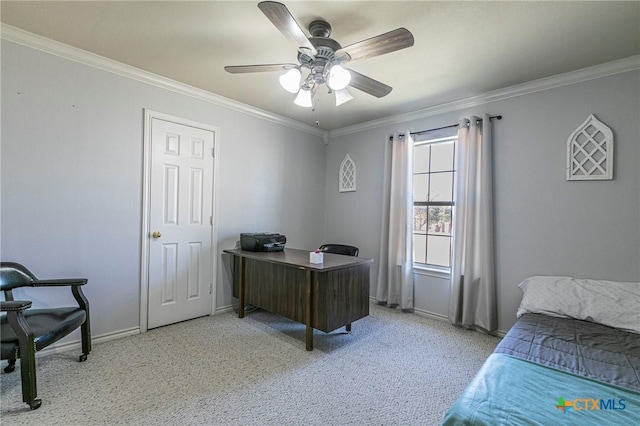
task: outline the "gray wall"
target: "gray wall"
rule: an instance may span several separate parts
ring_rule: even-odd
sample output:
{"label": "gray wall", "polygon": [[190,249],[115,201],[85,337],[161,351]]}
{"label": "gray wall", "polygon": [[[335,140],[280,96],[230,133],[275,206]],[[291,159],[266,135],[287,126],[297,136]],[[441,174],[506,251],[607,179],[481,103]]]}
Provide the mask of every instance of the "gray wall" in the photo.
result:
{"label": "gray wall", "polygon": [[[323,229],[325,146],[322,137],[84,65],[6,41],[2,41],[1,217],[1,259],[21,262],[41,277],[81,276],[89,278],[86,293],[91,302],[93,335],[98,336],[139,327],[143,141],[143,112],[145,108],[220,127],[218,163],[218,202],[216,212],[218,249],[233,248],[242,231],[277,231],[288,235],[290,247],[314,248],[323,242]],[[65,293],[43,291],[15,294],[34,300],[34,305],[49,305],[73,299]],[[218,308],[230,306],[232,301],[228,277],[220,263],[216,285]]]}
{"label": "gray wall", "polygon": [[[365,130],[332,138],[327,153],[325,234],[328,239],[346,239],[360,245],[363,255],[374,257],[377,265],[382,202],[382,173],[384,144],[387,137],[395,132],[424,130],[456,123],[461,117],[484,112],[503,115],[502,121],[494,121],[494,163],[496,264],[500,331],[506,331],[516,320],[515,314],[522,295],[516,285],[529,275],[563,275],[625,281],[640,281],[640,72],[633,71],[520,96],[475,107],[436,115],[417,120]],[[565,181],[566,143],[569,135],[587,118],[591,113],[613,129],[615,141],[615,179],[611,181]],[[446,316],[447,279],[416,274],[416,310]],[[358,193],[339,194],[337,190],[337,174],[339,165],[346,152],[356,161],[358,174]],[[375,295],[375,268],[371,294]]]}
{"label": "gray wall", "polygon": [[[495,124],[496,257],[500,329],[510,328],[521,296],[517,283],[532,274],[561,274],[616,280],[640,280],[640,74],[636,71],[593,80],[426,118],[357,132],[334,138],[327,147],[318,136],[2,40],[2,98],[0,224],[0,258],[23,262],[41,276],[88,276],[90,283],[85,290],[91,300],[94,337],[139,327],[143,109],[151,109],[220,127],[218,174],[217,241],[219,250],[233,247],[241,231],[278,231],[287,234],[289,247],[313,248],[324,242],[358,244],[362,256],[376,259],[372,271],[372,296],[376,285],[382,201],[384,142],[394,131],[421,130],[456,123],[459,117],[486,112],[505,116]],[[592,112],[615,131],[616,175],[612,182],[567,182],[564,178],[566,138]],[[416,310],[440,315],[446,314],[447,284],[444,278],[417,274]],[[338,193],[338,167],[347,151],[357,164],[357,192]],[[216,283],[218,309],[232,305],[228,273],[221,262]],[[53,304],[71,297],[46,291],[25,294],[38,305]]]}

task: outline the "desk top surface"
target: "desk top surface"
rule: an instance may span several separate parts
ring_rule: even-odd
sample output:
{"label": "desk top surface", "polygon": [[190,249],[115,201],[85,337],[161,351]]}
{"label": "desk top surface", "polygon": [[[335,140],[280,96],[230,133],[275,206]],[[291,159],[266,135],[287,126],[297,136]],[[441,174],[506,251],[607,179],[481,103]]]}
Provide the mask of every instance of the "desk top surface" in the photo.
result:
{"label": "desk top surface", "polygon": [[317,271],[325,271],[344,268],[373,262],[373,259],[327,253],[323,253],[323,263],[319,264],[314,264],[309,262],[309,250],[305,250],[290,248],[286,248],[280,252],[254,252],[235,249],[227,249],[223,250],[224,253],[275,263],[284,264]]}

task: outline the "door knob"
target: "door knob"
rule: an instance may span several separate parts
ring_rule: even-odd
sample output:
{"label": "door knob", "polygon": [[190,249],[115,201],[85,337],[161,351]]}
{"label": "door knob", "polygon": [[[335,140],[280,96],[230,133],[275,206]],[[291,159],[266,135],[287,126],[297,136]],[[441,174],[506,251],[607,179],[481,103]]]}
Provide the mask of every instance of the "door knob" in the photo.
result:
{"label": "door knob", "polygon": [[159,231],[155,231],[152,233],[152,237],[155,239],[157,239],[161,237],[161,233]]}

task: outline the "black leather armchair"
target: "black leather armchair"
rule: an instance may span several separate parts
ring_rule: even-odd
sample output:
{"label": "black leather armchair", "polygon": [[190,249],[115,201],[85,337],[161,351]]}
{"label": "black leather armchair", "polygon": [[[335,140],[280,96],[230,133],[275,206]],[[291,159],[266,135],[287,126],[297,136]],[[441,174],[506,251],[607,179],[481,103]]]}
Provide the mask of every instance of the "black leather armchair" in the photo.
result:
{"label": "black leather armchair", "polygon": [[353,256],[358,256],[359,252],[358,247],[353,246],[349,245],[337,244],[323,244],[319,249],[319,251],[329,253],[339,254]]}
{"label": "black leather armchair", "polygon": [[[82,291],[81,287],[88,282],[85,278],[39,280],[25,266],[12,262],[1,262],[0,267],[0,288],[4,293],[5,301],[0,302],[2,315],[0,319],[1,359],[9,361],[4,370],[7,374],[14,371],[16,360],[20,357],[23,401],[33,409],[40,408],[41,400],[37,398],[35,352],[41,350],[69,334],[80,326],[82,339],[82,354],[79,358],[80,363],[85,361],[91,350],[89,303]],[[60,287],[63,286],[70,287],[72,293],[79,306],[53,308],[31,309],[32,301],[14,300],[12,290],[21,287]]]}

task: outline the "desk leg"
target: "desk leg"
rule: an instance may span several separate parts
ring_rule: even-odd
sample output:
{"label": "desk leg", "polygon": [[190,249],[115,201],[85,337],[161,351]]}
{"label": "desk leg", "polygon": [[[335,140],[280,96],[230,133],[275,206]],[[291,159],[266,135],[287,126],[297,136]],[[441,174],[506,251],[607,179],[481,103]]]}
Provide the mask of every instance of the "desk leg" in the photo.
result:
{"label": "desk leg", "polygon": [[244,287],[245,275],[244,259],[242,256],[238,256],[238,264],[239,268],[238,275],[239,279],[238,286],[238,298],[239,300],[238,315],[239,319],[244,317],[244,301],[245,291]]}
{"label": "desk leg", "polygon": [[305,272],[305,313],[306,335],[306,351],[313,351],[313,339],[312,316],[312,293],[311,276],[311,272],[308,268]]}

